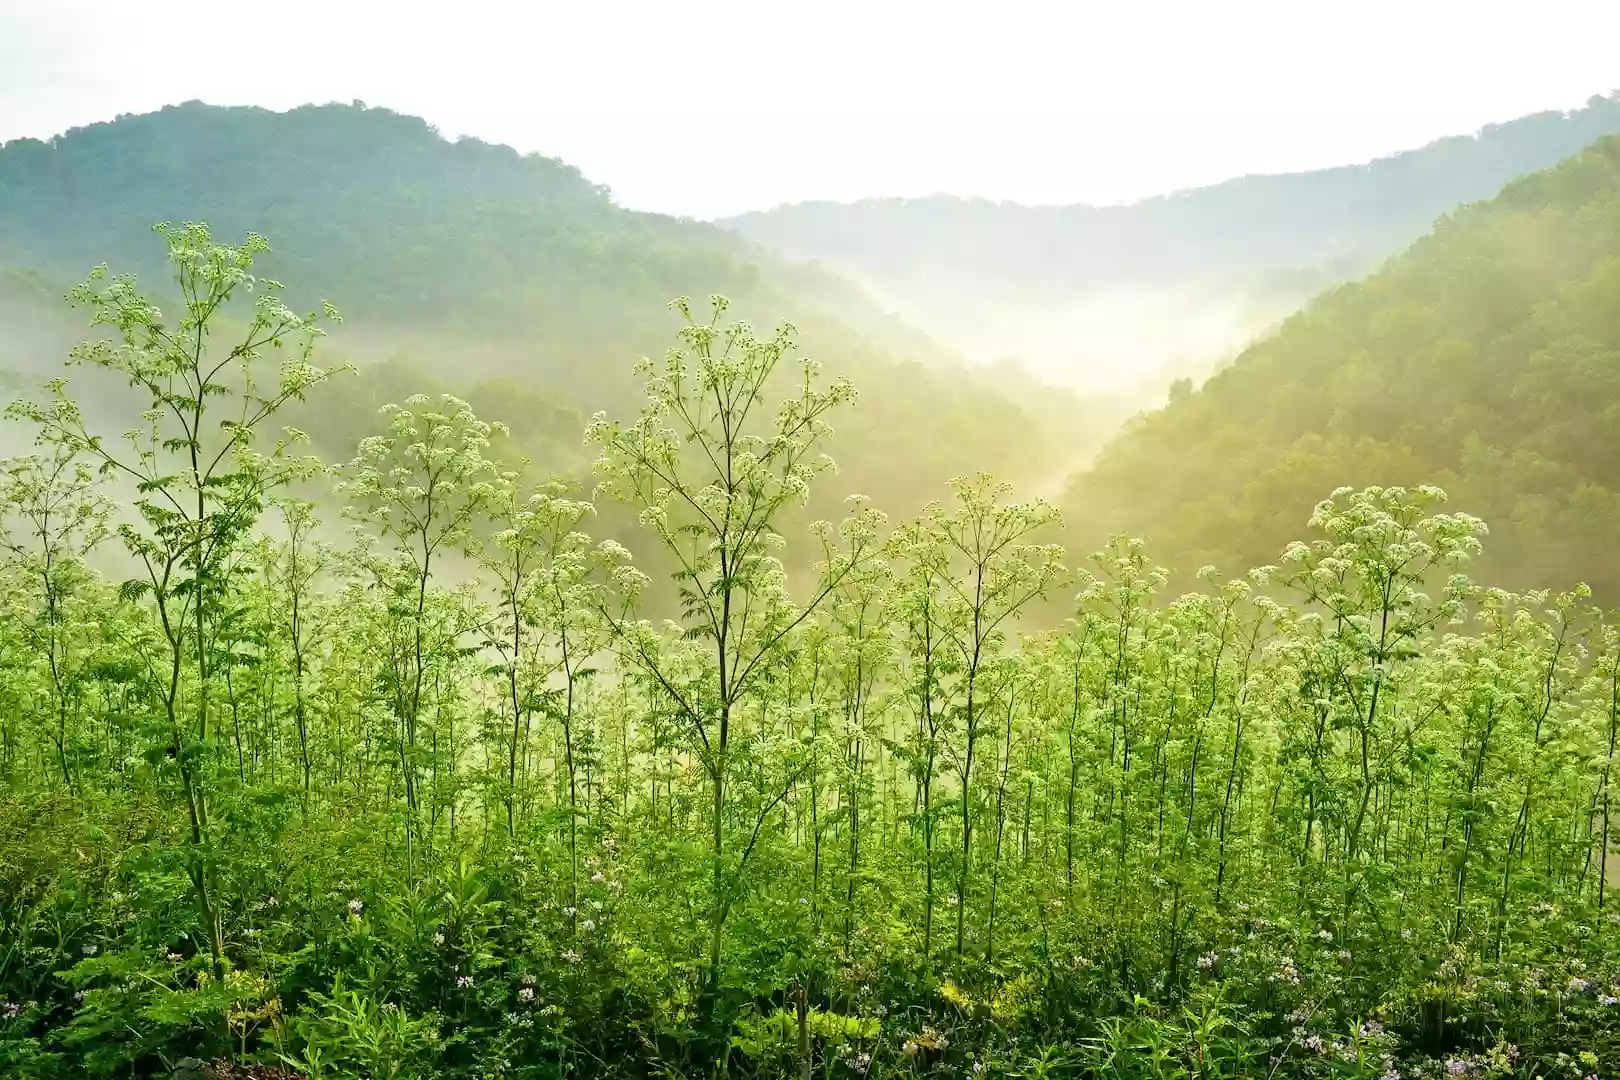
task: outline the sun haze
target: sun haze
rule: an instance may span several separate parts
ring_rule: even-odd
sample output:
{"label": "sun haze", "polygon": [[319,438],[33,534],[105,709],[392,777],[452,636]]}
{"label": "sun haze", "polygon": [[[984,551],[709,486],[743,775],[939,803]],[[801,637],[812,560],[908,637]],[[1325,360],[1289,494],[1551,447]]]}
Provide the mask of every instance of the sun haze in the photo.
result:
{"label": "sun haze", "polygon": [[709,0],[693,3],[463,3],[425,7],[289,0],[272,8],[160,0],[145,3],[0,1],[0,140],[35,137],[188,99],[286,108],[310,101],[362,101],[424,116],[442,129],[565,159],[610,188],[626,207],[716,217],[793,201],[950,193],[1035,203],[1116,203],[1250,173],[1298,170],[1359,161],[1539,109],[1568,108],[1620,84],[1611,44],[1620,37],[1620,4],[1548,0],[1533,19],[1490,19],[1477,3],[1427,2],[1060,4],[1037,0],[952,4],[827,0],[811,5]]}

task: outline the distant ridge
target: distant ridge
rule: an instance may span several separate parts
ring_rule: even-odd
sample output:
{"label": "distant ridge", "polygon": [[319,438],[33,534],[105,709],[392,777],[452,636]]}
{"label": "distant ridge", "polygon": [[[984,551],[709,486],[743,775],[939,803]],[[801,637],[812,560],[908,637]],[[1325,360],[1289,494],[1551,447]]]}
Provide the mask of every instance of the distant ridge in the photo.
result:
{"label": "distant ridge", "polygon": [[1494,195],[1508,180],[1556,163],[1620,128],[1620,94],[1610,94],[1571,112],[1543,112],[1363,164],[1292,174],[1246,177],[1119,206],[1030,206],[952,197],[804,203],[726,219],[720,223],[792,259],[811,260],[861,283],[892,311],[977,360],[1010,353],[1034,361],[1041,372],[1083,383],[1149,378],[1161,389],[1175,374],[1200,374],[1317,291],[1365,272],[1427,231],[1437,217],[1458,205]]}
{"label": "distant ridge", "polygon": [[1118,205],[1031,205],[950,196],[868,199],[850,203],[808,202],[722,219],[720,223],[788,255],[873,272],[915,270],[924,258],[945,259],[972,251],[985,279],[1015,273],[1020,283],[1036,277],[1048,287],[1099,287],[1127,278],[1143,280],[1308,266],[1344,256],[1379,257],[1416,237],[1438,216],[1458,204],[1489,197],[1512,178],[1553,165],[1605,135],[1620,132],[1619,92],[1591,98],[1582,109],[1538,113],[1364,163],[1296,173],[1252,175]]}

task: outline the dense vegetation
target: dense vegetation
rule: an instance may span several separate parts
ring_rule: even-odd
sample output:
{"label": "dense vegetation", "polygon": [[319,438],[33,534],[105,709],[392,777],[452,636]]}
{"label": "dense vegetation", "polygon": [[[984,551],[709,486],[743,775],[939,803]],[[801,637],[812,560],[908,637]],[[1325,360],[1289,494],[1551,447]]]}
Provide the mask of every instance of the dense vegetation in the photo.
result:
{"label": "dense vegetation", "polygon": [[1587,580],[1606,602],[1620,595],[1613,548],[1620,533],[1620,463],[1614,439],[1620,396],[1620,138],[1608,138],[1551,170],[1515,181],[1494,200],[1461,208],[1380,273],[1322,296],[1195,391],[1182,383],[1166,408],[1139,419],[1073,486],[1064,505],[1070,517],[1103,537],[1116,530],[1145,536],[1178,565],[1244,566],[1266,559],[1293,535],[1300,508],[1333,484],[1441,484],[1462,507],[1492,523],[1495,537],[1481,571],[1515,587],[1556,587],[1571,579]]}
{"label": "dense vegetation", "polygon": [[[555,421],[517,434],[526,454],[559,473],[575,466],[582,419],[601,408],[620,415],[638,408],[641,393],[623,358],[658,352],[667,342],[663,305],[695,284],[728,295],[763,324],[792,321],[812,355],[827,357],[834,373],[859,380],[866,408],[844,431],[840,462],[853,485],[897,509],[917,510],[916,491],[981,466],[1018,481],[1057,481],[1077,451],[1098,447],[1123,415],[1091,412],[1072,394],[973,372],[940,346],[885,315],[853,286],[834,275],[790,264],[716,226],[624,210],[601,188],[561,162],[468,138],[449,143],[420,119],[357,104],[309,106],[283,113],[191,103],[67,132],[52,141],[16,140],[0,148],[0,264],[67,286],[102,259],[152,278],[165,272],[148,239],[145,222],[205,219],[223,236],[257,229],[277,240],[259,272],[288,282],[290,303],[301,310],[324,297],[342,297],[346,326],[334,347],[366,373],[334,390],[318,415],[297,418],[330,456],[346,454],[399,383],[411,391],[443,386],[472,401],[523,393],[527,414]],[[20,352],[6,339],[27,329],[9,318],[0,323],[0,362]],[[23,369],[50,354],[31,332]],[[61,326],[54,303],[27,321]],[[58,330],[51,341],[63,349],[75,339]]]}
{"label": "dense vegetation", "polygon": [[[849,384],[796,361],[791,331],[760,338],[727,315],[679,305],[678,348],[643,366],[640,414],[589,423],[594,493],[551,481],[509,456],[508,435],[456,397],[407,397],[330,469],[282,425],[299,398],[318,401],[355,377],[322,365],[318,317],[299,317],[253,269],[262,241],[229,248],[192,225],[164,230],[176,301],[157,305],[130,280],[99,275],[72,293],[106,335],[76,352],[76,370],[127,380],[139,406],[113,426],[94,426],[65,381],[11,409],[40,441],[5,467],[0,677],[0,1074],[20,1077],[151,1076],[186,1056],[284,1063],[309,1077],[816,1076],[1396,1077],[1598,1076],[1620,1056],[1620,935],[1609,828],[1620,706],[1620,629],[1576,589],[1555,595],[1487,589],[1467,576],[1485,529],[1429,488],[1336,491],[1271,567],[1173,599],[1143,545],[1121,538],[1080,569],[1038,538],[1055,514],[982,476],[954,481],[920,516],[894,524],[861,498],[834,524],[786,528],[810,489],[830,486],[831,421],[861,408]],[[661,551],[682,603],[666,624],[641,617],[645,557]],[[592,539],[593,499],[637,510],[637,549]],[[1019,616],[1042,597],[1073,597],[1064,629],[1021,636]],[[353,533],[332,541],[304,493],[331,483]],[[817,569],[808,585],[787,581],[781,554],[809,548]],[[94,569],[116,550],[133,569],[123,581]]]}

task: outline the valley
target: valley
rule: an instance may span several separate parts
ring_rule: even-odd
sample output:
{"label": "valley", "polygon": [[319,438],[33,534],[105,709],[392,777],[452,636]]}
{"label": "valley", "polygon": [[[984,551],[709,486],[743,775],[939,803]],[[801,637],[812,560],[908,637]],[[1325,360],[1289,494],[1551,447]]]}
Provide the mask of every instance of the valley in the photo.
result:
{"label": "valley", "polygon": [[629,210],[575,167],[362,104],[267,108],[186,103],[0,146],[0,587],[0,1076],[314,1080],[1044,1077],[1598,1079],[1620,1063],[1620,856],[1613,782],[1620,759],[1620,453],[1620,94],[1352,166],[1229,182],[1121,206],[1029,206],[958,197],[796,204],[713,222]]}

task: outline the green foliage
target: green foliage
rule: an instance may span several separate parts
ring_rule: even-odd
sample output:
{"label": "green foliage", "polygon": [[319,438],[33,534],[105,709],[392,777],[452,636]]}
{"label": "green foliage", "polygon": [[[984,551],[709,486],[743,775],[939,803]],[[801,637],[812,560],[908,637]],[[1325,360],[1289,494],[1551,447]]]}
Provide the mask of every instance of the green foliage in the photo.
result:
{"label": "green foliage", "polygon": [[[852,386],[797,358],[790,326],[768,336],[679,302],[678,344],[646,379],[640,415],[590,424],[603,497],[629,503],[669,567],[677,617],[658,622],[644,608],[650,576],[617,541],[590,536],[596,508],[575,485],[504,458],[503,431],[459,397],[406,398],[338,471],[299,455],[269,425],[304,391],[335,392],[311,353],[318,335],[249,272],[263,242],[223,247],[200,225],[164,232],[184,306],[172,324],[129,278],[77,291],[117,333],[77,355],[128,377],[151,399],[123,452],[91,425],[62,381],[12,414],[36,425],[39,452],[8,464],[0,511],[0,1069],[28,1080],[171,1075],[186,1058],[289,1068],[312,1078],[857,1077],[1592,1077],[1620,1061],[1620,935],[1611,779],[1620,745],[1620,625],[1586,591],[1516,593],[1475,583],[1485,526],[1430,487],[1337,489],[1275,565],[1174,598],[1142,541],[1117,537],[1074,575],[1045,536],[1056,510],[978,473],[897,526],[858,496],[841,523],[797,526],[813,487],[832,486],[830,417],[855,406]],[[329,538],[309,491],[333,480],[348,502],[351,540]],[[111,525],[140,577],[119,587],[94,568]],[[1035,604],[1069,593],[1074,617],[1057,631],[1029,632]],[[250,287],[267,290],[224,345],[222,315]],[[256,378],[256,359],[279,340],[290,352],[273,389]],[[121,504],[93,467],[136,481]]]}

